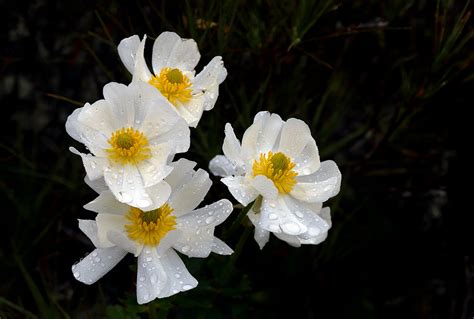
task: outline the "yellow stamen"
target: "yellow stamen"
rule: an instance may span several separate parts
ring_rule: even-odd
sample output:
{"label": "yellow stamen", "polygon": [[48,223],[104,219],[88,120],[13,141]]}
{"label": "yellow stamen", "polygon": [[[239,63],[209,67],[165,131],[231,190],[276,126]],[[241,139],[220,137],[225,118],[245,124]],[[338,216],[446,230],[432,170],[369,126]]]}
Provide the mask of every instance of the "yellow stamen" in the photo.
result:
{"label": "yellow stamen", "polygon": [[167,233],[175,228],[176,224],[176,220],[175,216],[172,216],[173,209],[166,203],[164,205],[157,209],[148,212],[144,212],[132,206],[126,216],[130,223],[125,225],[125,229],[130,239],[142,244],[150,246],[157,246]]}
{"label": "yellow stamen", "polygon": [[263,175],[272,180],[279,193],[285,194],[289,193],[297,182],[296,179],[297,173],[292,169],[296,166],[286,155],[280,152],[274,154],[270,150],[267,154],[261,153],[259,160],[255,160],[252,169],[253,176]]}
{"label": "yellow stamen", "polygon": [[190,101],[191,97],[191,84],[189,80],[180,70],[176,68],[172,69],[168,67],[161,69],[159,76],[152,76],[148,83],[156,87],[172,104],[176,106],[180,104],[185,104]]}
{"label": "yellow stamen", "polygon": [[151,157],[151,152],[147,138],[139,131],[132,128],[122,128],[112,133],[113,134],[108,141],[111,146],[107,151],[110,159],[115,162],[123,165],[128,164],[137,164],[142,161]]}

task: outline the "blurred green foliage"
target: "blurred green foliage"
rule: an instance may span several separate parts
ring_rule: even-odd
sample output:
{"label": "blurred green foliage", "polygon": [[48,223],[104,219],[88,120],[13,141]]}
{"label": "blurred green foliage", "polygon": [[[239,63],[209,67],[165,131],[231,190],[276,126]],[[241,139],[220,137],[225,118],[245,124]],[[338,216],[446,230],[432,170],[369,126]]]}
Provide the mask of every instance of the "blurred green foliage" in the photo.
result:
{"label": "blurred green foliage", "polygon": [[[456,144],[462,110],[472,105],[472,83],[474,79],[473,31],[470,1],[281,0],[165,1],[110,1],[51,2],[38,0],[2,3],[2,32],[1,105],[8,111],[0,143],[3,208],[0,259],[0,318],[251,318],[272,317],[335,318],[471,318],[474,311],[470,296],[473,261],[466,254],[457,201],[458,154]],[[252,239],[252,229],[245,218],[231,234],[226,233],[238,216],[238,209],[217,232],[237,251],[233,257],[211,256],[205,260],[183,258],[190,271],[200,282],[197,289],[139,307],[135,299],[135,259],[129,256],[95,285],[87,286],[73,280],[69,267],[93,248],[77,227],[77,219],[95,217],[81,207],[95,196],[83,182],[84,171],[80,159],[68,152],[68,145],[77,145],[64,131],[65,118],[78,106],[101,98],[101,88],[109,81],[129,83],[130,77],[117,56],[116,45],[126,36],[147,34],[151,40],[166,29],[196,40],[202,56],[198,71],[215,55],[222,55],[229,74],[221,89],[215,109],[205,113],[197,129],[192,130],[192,147],[184,157],[196,161],[202,169],[221,150],[224,124],[230,122],[240,137],[258,111],[265,110],[307,121],[320,148],[322,160],[335,159],[344,174],[341,194],[329,202],[334,222],[327,240],[318,246],[295,249],[273,238],[261,252]],[[232,197],[216,178],[206,201]],[[151,57],[152,41],[148,42],[146,56]]]}

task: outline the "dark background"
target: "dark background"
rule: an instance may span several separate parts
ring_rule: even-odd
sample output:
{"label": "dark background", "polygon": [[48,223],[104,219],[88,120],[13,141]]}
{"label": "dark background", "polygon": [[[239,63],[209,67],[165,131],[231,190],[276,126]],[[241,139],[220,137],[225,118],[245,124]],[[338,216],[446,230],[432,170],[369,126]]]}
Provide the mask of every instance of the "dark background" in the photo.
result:
{"label": "dark background", "polygon": [[[460,207],[460,197],[469,198],[468,164],[461,172],[459,148],[472,128],[466,111],[473,107],[474,54],[472,21],[469,1],[368,1],[269,1],[45,1],[1,1],[0,91],[3,123],[0,145],[1,195],[0,318],[262,318],[472,318],[474,314],[472,245],[471,226],[463,217],[471,213],[470,206]],[[80,146],[65,133],[65,119],[75,108],[102,98],[102,86],[111,81],[129,83],[130,77],[118,58],[116,47],[121,39],[136,34],[152,39],[165,30],[176,31],[183,37],[196,39],[202,56],[197,72],[215,55],[223,56],[228,73],[215,108],[204,114],[198,128],[192,130],[192,147],[184,156],[206,169],[208,161],[221,151],[224,123],[231,122],[239,138],[260,109],[278,113],[284,118],[296,117],[307,121],[319,146],[322,160],[335,159],[344,175],[340,194],[326,204],[332,209],[333,226],[326,241],[317,246],[291,247],[273,237],[262,252],[253,240],[253,229],[246,220],[232,235],[223,237],[236,252],[231,258],[213,255],[206,259],[183,258],[190,271],[201,282],[197,289],[139,307],[135,300],[135,259],[129,256],[95,285],[86,286],[74,280],[69,267],[92,249],[92,245],[77,227],[77,218],[95,218],[81,207],[96,195],[81,181],[85,173],[79,158],[68,151],[70,145]],[[216,177],[205,204],[230,195]],[[223,235],[238,215],[238,208],[216,232]],[[152,41],[147,42],[146,57],[151,58]]]}

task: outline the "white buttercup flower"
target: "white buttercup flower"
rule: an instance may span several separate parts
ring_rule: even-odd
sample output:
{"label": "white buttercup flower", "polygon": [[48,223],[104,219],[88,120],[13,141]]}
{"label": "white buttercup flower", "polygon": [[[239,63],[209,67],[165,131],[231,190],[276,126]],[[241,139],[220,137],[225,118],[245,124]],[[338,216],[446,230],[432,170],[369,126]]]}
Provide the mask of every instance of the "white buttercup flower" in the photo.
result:
{"label": "white buttercup flower", "polygon": [[119,201],[141,208],[152,209],[159,207],[166,201],[170,193],[170,186],[161,180],[171,172],[172,168],[166,163],[177,153],[188,151],[190,143],[190,131],[185,121],[177,115],[162,96],[146,83],[136,82],[128,86],[116,83],[108,83],[103,90],[104,99],[77,109],[67,118],[66,129],[69,135],[86,146],[92,154],[83,154],[71,147],[71,151],[81,156],[88,176],[92,180],[104,177],[106,183],[112,192]]}
{"label": "white buttercup flower", "polygon": [[85,206],[85,208],[98,213],[96,220],[79,220],[79,226],[97,248],[80,262],[71,267],[75,278],[83,283],[90,284],[94,283],[114,267],[128,252],[138,257],[137,290],[137,301],[141,304],[149,302],[156,298],[164,298],[196,287],[198,282],[188,271],[176,252],[176,250],[190,257],[206,257],[212,252],[224,255],[232,254],[232,249],[214,235],[214,229],[228,217],[233,208],[230,201],[223,199],[202,208],[196,209],[209,190],[212,183],[206,171],[193,169],[196,163],[183,159],[171,164],[175,169],[164,179],[173,189],[167,202],[157,209],[146,211],[118,202],[104,184],[99,180],[93,182],[86,180],[100,195],[96,199]]}
{"label": "white buttercup flower", "polygon": [[322,203],[339,192],[341,178],[341,174],[336,164],[332,161],[320,162],[318,149],[308,126],[303,121],[291,118],[285,122],[278,115],[267,112],[260,112],[255,116],[253,124],[245,131],[241,144],[235,135],[232,127],[228,122],[225,127],[225,137],[223,145],[224,156],[218,155],[210,163],[210,170],[216,175],[224,177],[221,181],[226,185],[232,194],[244,207],[256,200],[248,215],[255,227],[255,238],[261,249],[265,245],[271,232],[281,239],[296,247],[302,244],[316,244],[324,240],[331,223],[328,208],[322,209]]}
{"label": "white buttercup flower", "polygon": [[144,48],[146,35],[141,42],[137,35],[122,40],[118,47],[119,56],[126,67],[133,75],[133,81],[143,81],[150,84],[163,94],[178,113],[185,119],[189,126],[196,127],[204,111],[211,110],[214,106],[219,94],[219,85],[225,80],[227,73],[220,56],[215,56],[199,74],[195,76],[195,68],[200,58],[196,42],[192,39],[183,39],[174,32],[162,32],[155,41],[153,47],[152,62],[153,74],[149,71],[144,58]]}

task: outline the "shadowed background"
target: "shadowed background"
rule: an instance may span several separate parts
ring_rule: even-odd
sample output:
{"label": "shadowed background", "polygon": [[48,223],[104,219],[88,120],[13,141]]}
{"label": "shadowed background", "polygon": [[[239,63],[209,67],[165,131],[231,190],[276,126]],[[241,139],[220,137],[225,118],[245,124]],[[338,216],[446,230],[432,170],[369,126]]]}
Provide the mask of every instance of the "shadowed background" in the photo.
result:
{"label": "shadowed background", "polygon": [[[259,318],[265,317],[324,318],[470,318],[474,315],[472,245],[464,238],[469,226],[461,221],[458,140],[464,110],[473,105],[472,92],[474,76],[473,31],[469,1],[327,1],[130,1],[83,1],[51,2],[36,0],[2,3],[0,94],[4,121],[0,146],[1,193],[3,202],[0,260],[0,318]],[[215,233],[237,251],[231,258],[213,255],[206,259],[182,259],[200,283],[196,289],[138,307],[135,300],[136,260],[130,256],[92,287],[75,281],[70,270],[71,265],[92,250],[92,245],[77,227],[77,219],[95,218],[81,207],[96,196],[83,182],[84,172],[80,158],[67,151],[70,144],[84,149],[65,133],[64,122],[73,109],[102,98],[102,87],[111,80],[127,84],[132,79],[120,61],[116,49],[121,39],[136,34],[149,36],[145,57],[151,58],[152,39],[167,30],[197,41],[202,56],[197,73],[216,55],[222,55],[229,75],[220,89],[220,96],[214,109],[204,113],[198,128],[191,131],[191,150],[183,156],[207,170],[207,162],[221,151],[224,124],[230,121],[240,138],[259,110],[279,113],[284,119],[295,117],[307,121],[318,144],[322,160],[335,159],[344,175],[340,194],[326,204],[331,207],[333,226],[325,243],[296,249],[273,237],[261,252],[253,239],[253,229],[245,219],[234,233],[223,237],[236,218],[239,207]],[[204,204],[231,195],[216,177]]]}

